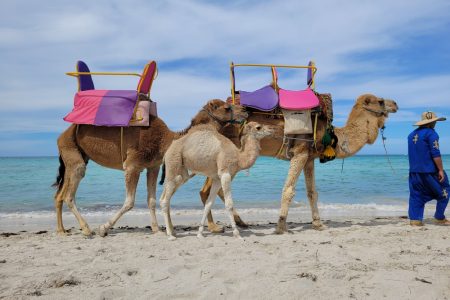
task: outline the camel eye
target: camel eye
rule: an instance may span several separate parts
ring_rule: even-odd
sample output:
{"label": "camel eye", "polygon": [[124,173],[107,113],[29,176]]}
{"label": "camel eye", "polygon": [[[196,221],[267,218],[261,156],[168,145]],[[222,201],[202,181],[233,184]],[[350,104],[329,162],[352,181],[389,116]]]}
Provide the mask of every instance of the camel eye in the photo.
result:
{"label": "camel eye", "polygon": [[230,111],[231,110],[231,106],[227,105],[224,107],[226,111]]}
{"label": "camel eye", "polygon": [[261,126],[257,126],[256,128],[257,130],[261,130],[263,128]]}

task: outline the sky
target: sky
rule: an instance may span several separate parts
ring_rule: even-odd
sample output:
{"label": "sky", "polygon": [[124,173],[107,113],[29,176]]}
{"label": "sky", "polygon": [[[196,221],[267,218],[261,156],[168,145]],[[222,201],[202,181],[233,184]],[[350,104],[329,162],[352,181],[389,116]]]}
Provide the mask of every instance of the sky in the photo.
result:
{"label": "sky", "polygon": [[[321,93],[331,93],[334,105],[334,126],[343,126],[354,102],[359,95],[369,93],[398,102],[400,110],[391,115],[385,124],[386,148],[389,154],[407,154],[406,138],[416,121],[420,120],[422,111],[433,110],[439,115],[450,117],[450,2],[446,0],[312,1],[195,1],[191,0],[167,1],[84,1],[43,1],[1,0],[0,6],[0,156],[57,156],[56,138],[69,124],[62,119],[71,109],[77,87],[76,78],[65,76],[65,72],[74,71],[76,60],[86,61],[92,71],[141,72],[147,61],[154,60],[158,63],[159,74],[152,87],[151,96],[158,106],[158,114],[172,130],[180,130],[186,127],[199,109],[211,98],[225,99],[230,95],[229,62],[304,65],[313,59],[318,69],[316,76],[316,90]],[[237,89],[249,90],[261,87],[270,81],[270,72],[264,69],[250,70],[238,69],[236,76]],[[114,77],[94,77],[96,89],[134,89],[137,84],[136,77]],[[306,71],[280,72],[279,86],[292,89],[305,89]],[[450,154],[450,120],[437,124],[442,154]],[[375,144],[363,148],[358,154],[385,154],[380,136]]]}

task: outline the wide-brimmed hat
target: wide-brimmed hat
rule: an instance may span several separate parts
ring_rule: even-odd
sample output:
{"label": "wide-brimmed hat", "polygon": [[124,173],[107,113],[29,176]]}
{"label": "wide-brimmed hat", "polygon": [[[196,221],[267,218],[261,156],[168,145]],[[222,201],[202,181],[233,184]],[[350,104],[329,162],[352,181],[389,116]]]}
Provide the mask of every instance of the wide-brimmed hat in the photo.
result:
{"label": "wide-brimmed hat", "polygon": [[414,124],[414,126],[420,126],[428,124],[433,122],[440,121],[444,121],[447,119],[444,117],[437,117],[437,116],[434,112],[428,111],[422,113],[422,120]]}

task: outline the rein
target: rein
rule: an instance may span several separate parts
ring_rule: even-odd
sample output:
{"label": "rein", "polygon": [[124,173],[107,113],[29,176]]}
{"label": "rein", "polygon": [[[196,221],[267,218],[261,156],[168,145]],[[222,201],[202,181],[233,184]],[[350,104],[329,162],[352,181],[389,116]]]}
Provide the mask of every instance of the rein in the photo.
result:
{"label": "rein", "polygon": [[387,159],[391,169],[394,175],[395,173],[396,175],[395,169],[394,169],[390,160],[390,158],[387,151],[385,142],[386,138],[384,135],[384,132],[385,126],[384,126],[380,128],[380,132],[382,137],[382,141],[385,152],[385,155]]}
{"label": "rein", "polygon": [[202,111],[205,111],[211,118],[215,120],[221,124],[241,124],[245,121],[238,121],[234,119],[233,108],[232,104],[230,107],[230,120],[225,120],[225,121],[218,118],[214,115],[208,110],[205,108],[202,109]]}
{"label": "rein", "polygon": [[388,112],[385,107],[385,103],[383,99],[381,106],[382,108],[382,110],[376,110],[369,108],[365,106],[363,106],[364,109],[370,112],[375,113],[378,117],[383,116],[387,117],[387,114]]}

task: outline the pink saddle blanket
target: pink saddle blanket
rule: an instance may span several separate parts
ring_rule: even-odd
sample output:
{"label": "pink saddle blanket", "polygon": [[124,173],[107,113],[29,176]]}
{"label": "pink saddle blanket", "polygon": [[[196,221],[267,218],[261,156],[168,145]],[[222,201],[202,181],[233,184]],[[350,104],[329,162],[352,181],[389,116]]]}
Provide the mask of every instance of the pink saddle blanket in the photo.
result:
{"label": "pink saddle blanket", "polygon": [[76,92],[74,99],[74,108],[64,119],[65,121],[77,124],[88,124],[100,126],[128,126],[133,114],[137,99],[137,90],[87,90]]}
{"label": "pink saddle blanket", "polygon": [[289,110],[301,110],[310,109],[319,106],[319,99],[310,88],[303,90],[298,91],[286,90],[279,88],[279,104],[281,108]]}

